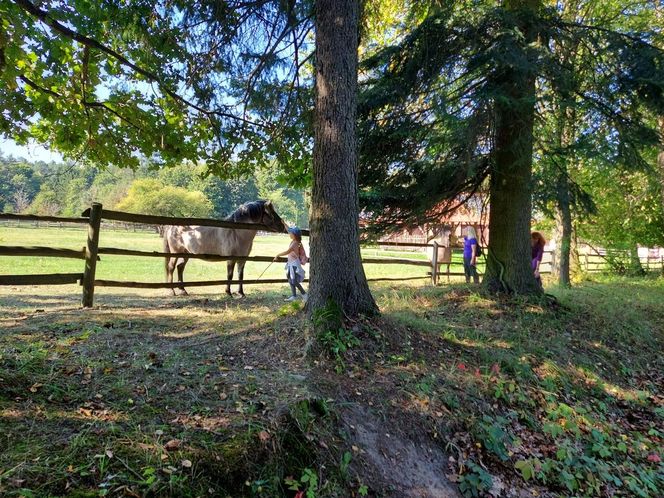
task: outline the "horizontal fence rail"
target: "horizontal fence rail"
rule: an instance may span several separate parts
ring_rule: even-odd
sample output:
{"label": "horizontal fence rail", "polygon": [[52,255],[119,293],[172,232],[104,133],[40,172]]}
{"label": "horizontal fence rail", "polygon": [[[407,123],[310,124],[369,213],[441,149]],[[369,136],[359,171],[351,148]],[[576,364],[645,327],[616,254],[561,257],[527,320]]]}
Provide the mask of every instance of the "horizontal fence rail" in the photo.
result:
{"label": "horizontal fence rail", "polygon": [[[199,281],[190,281],[182,283],[176,282],[136,282],[126,281],[104,280],[95,280],[93,285],[104,287],[150,288],[151,289],[167,288],[194,287],[212,286],[231,285],[237,285],[242,281],[238,280],[221,280]],[[285,279],[257,279],[253,280],[243,280],[242,284],[266,284],[285,283]],[[303,281],[308,283],[308,278]]]}
{"label": "horizontal fence rail", "polygon": [[85,247],[79,250],[62,248],[56,248],[36,246],[29,247],[17,246],[0,246],[0,255],[7,256],[24,256],[47,257],[72,258],[75,259],[85,259]]}
{"label": "horizontal fence rail", "polygon": [[[162,288],[171,289],[175,289],[183,287],[195,287],[214,286],[246,284],[281,284],[285,283],[285,279],[256,279],[252,280],[232,280],[190,281],[182,283],[176,282],[147,282],[104,280],[94,280],[95,287],[118,287],[135,288],[158,289]],[[397,278],[383,277],[366,280],[370,282],[418,280],[429,278],[428,276],[419,276],[415,277],[409,277]],[[310,279],[304,279],[303,282],[308,283]]]}
{"label": "horizontal fence rail", "polygon": [[[181,226],[205,226],[222,228],[241,229],[245,229],[270,232],[277,232],[264,224],[243,223],[230,221],[205,218],[190,218],[159,216],[138,214],[102,209],[101,215],[102,219],[145,224],[170,226],[168,225]],[[89,215],[91,209],[87,209],[82,215]]]}
{"label": "horizontal fence rail", "polygon": [[[275,261],[273,257],[265,256],[244,256],[205,254],[179,253],[169,253],[153,251],[145,251],[104,247],[100,247],[97,253],[107,255],[123,255],[148,257],[201,259],[211,261],[226,261],[231,260],[242,261],[271,262]],[[424,260],[403,259],[397,258],[362,258],[362,262],[367,263],[396,264],[420,266],[425,266],[430,267],[432,264]],[[286,262],[287,258],[281,257],[276,259],[276,262]]]}
{"label": "horizontal fence rail", "polygon": [[[114,229],[114,223],[121,223],[128,227],[141,227],[154,230],[159,225],[192,226],[207,226],[234,229],[242,229],[278,233],[262,224],[241,223],[225,220],[144,215],[103,209],[101,204],[94,203],[91,209],[86,210],[81,218],[0,213],[0,220],[38,223],[43,222],[85,224],[88,232],[87,245],[80,249],[46,247],[0,246],[0,256],[62,257],[85,260],[85,271],[81,273],[64,273],[21,275],[0,275],[0,285],[45,285],[78,284],[83,287],[83,307],[93,306],[94,287],[117,287],[155,289],[174,289],[182,287],[196,287],[247,284],[282,284],[286,279],[220,280],[181,282],[142,282],[95,279],[96,262],[100,259],[98,255],[197,259],[207,261],[219,261],[286,262],[286,258],[274,258],[270,256],[242,256],[211,254],[173,253],[106,247],[98,247],[100,229]],[[383,277],[366,279],[370,282],[393,282],[429,279],[436,286],[441,276],[464,276],[464,272],[454,270],[464,264],[458,258],[459,248],[444,247],[434,240],[430,243],[422,242],[411,242],[360,240],[362,246],[386,248],[390,247],[431,248],[426,259],[411,259],[395,257],[363,257],[362,262],[366,264],[386,264],[407,265],[430,268],[426,275],[405,277]],[[599,272],[608,270],[611,257],[624,257],[628,254],[596,252],[581,255],[580,264],[583,270],[589,272]],[[664,257],[653,257],[639,258],[648,270],[653,264],[664,272]],[[546,250],[540,273],[549,274],[555,262],[550,251]],[[302,235],[309,236],[309,230],[302,230]],[[113,223],[102,223],[108,219]]]}
{"label": "horizontal fence rail", "polygon": [[79,282],[83,277],[83,273],[58,273],[54,274],[43,274],[21,275],[0,275],[0,285],[53,285],[74,284]]}
{"label": "horizontal fence rail", "polygon": [[[230,260],[241,261],[272,262],[275,258],[267,256],[237,256],[229,255],[207,254],[177,253],[169,253],[153,251],[146,251],[123,249],[118,248],[100,247],[97,253],[105,255],[122,255],[147,257],[199,259],[211,261],[226,261]],[[285,262],[288,260],[284,257],[280,257],[275,262]]]}
{"label": "horizontal fence rail", "polygon": [[360,243],[366,246],[383,246],[406,247],[426,247],[433,248],[435,244],[429,243],[418,243],[400,242],[378,241],[361,240]]}
{"label": "horizontal fence rail", "polygon": [[14,220],[19,221],[43,221],[47,222],[80,223],[87,224],[90,218],[86,217],[60,217],[54,216],[32,215],[5,213],[0,213],[0,219]]}

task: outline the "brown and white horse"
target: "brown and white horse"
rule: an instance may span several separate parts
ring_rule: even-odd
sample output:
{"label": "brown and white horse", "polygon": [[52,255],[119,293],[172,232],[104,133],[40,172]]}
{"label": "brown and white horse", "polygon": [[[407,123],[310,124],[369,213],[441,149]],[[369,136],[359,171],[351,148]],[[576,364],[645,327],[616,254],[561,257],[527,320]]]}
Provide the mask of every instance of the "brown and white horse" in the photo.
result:
{"label": "brown and white horse", "polygon": [[[166,226],[164,232],[164,252],[169,253],[211,254],[227,256],[228,255],[244,257],[249,255],[257,230],[234,228],[222,228],[202,226]],[[276,212],[271,202],[260,200],[244,204],[224,220],[230,221],[263,225],[277,232],[287,233],[287,227],[283,221]],[[179,288],[182,294],[187,294],[183,280],[183,273],[188,260],[188,257],[166,258],[166,281],[172,283],[174,269],[178,269]],[[233,278],[235,265],[238,264],[239,295],[244,296],[242,281],[246,260],[232,260],[227,261],[227,279],[226,294],[231,295],[230,283]],[[174,295],[176,289],[171,289]]]}

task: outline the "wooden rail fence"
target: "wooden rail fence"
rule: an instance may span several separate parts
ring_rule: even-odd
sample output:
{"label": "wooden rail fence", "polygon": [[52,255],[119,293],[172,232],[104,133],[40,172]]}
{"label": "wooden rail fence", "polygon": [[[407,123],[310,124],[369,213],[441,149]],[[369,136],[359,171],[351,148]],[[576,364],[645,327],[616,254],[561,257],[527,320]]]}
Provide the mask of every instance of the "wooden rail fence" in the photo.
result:
{"label": "wooden rail fence", "polygon": [[[263,225],[201,218],[183,218],[135,214],[103,209],[101,204],[95,203],[79,217],[59,217],[0,213],[0,220],[8,220],[30,222],[64,223],[87,226],[87,245],[79,249],[44,247],[0,246],[0,256],[34,256],[83,259],[84,264],[83,273],[64,273],[21,275],[0,275],[0,285],[59,285],[79,283],[83,291],[82,303],[84,307],[93,307],[95,287],[162,288],[178,288],[181,283],[119,281],[96,279],[96,267],[101,255],[117,255],[160,258],[181,257],[211,261],[226,261],[231,259],[244,261],[273,262],[272,256],[240,256],[208,254],[170,253],[124,249],[109,247],[99,247],[99,236],[103,220],[148,226],[181,225],[196,225],[228,228],[257,230],[269,232],[273,230]],[[441,246],[435,241],[431,243],[388,242],[382,241],[371,242],[365,241],[364,245],[395,247],[409,247],[430,249],[429,260],[400,258],[387,258],[363,257],[362,262],[369,264],[389,264],[408,265],[430,268],[426,275],[394,278],[387,277],[367,279],[371,281],[402,281],[428,279],[435,285],[439,283],[441,276],[464,276],[463,271],[452,271],[452,267],[463,266],[462,261],[454,260],[452,249]],[[607,255],[597,253],[583,255],[581,262],[583,270],[590,272],[604,271],[608,269]],[[193,287],[238,284],[237,280],[186,281],[186,287]],[[646,262],[646,269],[661,269],[664,273],[664,258],[649,258]],[[550,274],[554,256],[546,251],[540,274]],[[242,281],[246,285],[283,283],[283,279],[257,279]],[[309,235],[309,230],[302,230],[303,235]]]}
{"label": "wooden rail fence", "polygon": [[[66,217],[23,215],[0,213],[0,220],[78,224],[87,226],[87,244],[81,250],[46,247],[0,246],[0,256],[33,256],[84,259],[84,268],[82,273],[62,273],[31,275],[0,275],[0,285],[58,285],[78,283],[83,287],[82,306],[93,307],[95,287],[157,288],[179,288],[181,283],[120,281],[100,279],[95,278],[97,263],[100,259],[100,255],[116,255],[165,258],[180,257],[210,261],[226,261],[232,259],[237,260],[263,262],[273,262],[273,256],[240,256],[208,254],[170,253],[124,249],[109,247],[99,247],[99,235],[102,228],[102,220],[140,224],[144,226],[193,225],[240,229],[247,229],[271,232],[269,227],[262,225],[201,218],[183,218],[135,214],[103,209],[101,204],[95,203],[83,213],[81,217]],[[394,278],[386,277],[370,279],[368,281],[401,281],[431,279],[435,284],[438,280],[438,266],[429,261],[400,258],[368,258],[363,258],[363,263],[372,264],[394,264],[427,267],[431,269],[426,275]],[[238,280],[185,281],[185,286],[192,287],[238,284]],[[254,280],[243,280],[243,285],[283,283],[284,279],[258,279]],[[419,244],[385,243],[379,245],[433,247],[437,244]],[[303,235],[308,236],[309,230],[302,230]],[[277,261],[286,262],[285,257]]]}

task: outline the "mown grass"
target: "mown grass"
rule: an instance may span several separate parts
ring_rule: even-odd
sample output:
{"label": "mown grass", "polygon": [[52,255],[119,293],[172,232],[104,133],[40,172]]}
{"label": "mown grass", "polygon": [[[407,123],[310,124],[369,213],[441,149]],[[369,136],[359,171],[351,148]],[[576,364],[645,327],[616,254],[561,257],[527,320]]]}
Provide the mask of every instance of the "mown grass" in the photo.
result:
{"label": "mown grass", "polygon": [[[393,440],[427,442],[447,454],[445,473],[466,494],[562,496],[661,496],[664,484],[663,417],[664,279],[595,278],[570,289],[547,288],[558,301],[496,298],[464,284],[443,286],[380,284],[371,286],[383,316],[350,324],[347,332],[356,337],[348,351],[328,356],[312,354],[314,337],[298,306],[282,306],[285,286],[252,288],[244,301],[221,297],[217,288],[196,289],[190,297],[170,297],[163,291],[99,289],[96,309],[81,310],[78,286],[0,288],[0,496],[293,496],[291,476],[302,489],[313,491],[310,481],[300,482],[309,471],[317,476],[315,496],[351,496],[365,490],[371,496],[392,496],[396,485],[371,467],[363,447],[343,423],[349,409],[361,406]],[[148,270],[137,268],[135,279],[153,279]],[[334,348],[334,331],[328,331],[327,345]],[[389,471],[398,476],[399,465]]]}

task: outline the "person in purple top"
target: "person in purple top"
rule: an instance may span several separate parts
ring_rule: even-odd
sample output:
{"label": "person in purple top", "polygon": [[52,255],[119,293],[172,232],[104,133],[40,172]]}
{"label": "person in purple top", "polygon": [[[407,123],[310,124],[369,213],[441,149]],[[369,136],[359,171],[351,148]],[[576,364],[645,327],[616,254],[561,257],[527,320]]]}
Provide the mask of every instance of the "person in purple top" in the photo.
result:
{"label": "person in purple top", "polygon": [[534,273],[534,276],[541,289],[542,283],[541,277],[539,271],[540,265],[543,257],[546,241],[542,235],[538,232],[531,232],[531,267]]}
{"label": "person in purple top", "polygon": [[472,277],[474,283],[479,283],[479,278],[476,267],[476,263],[478,243],[475,228],[471,226],[465,228],[464,243],[463,260],[466,283],[470,283],[470,278]]}

